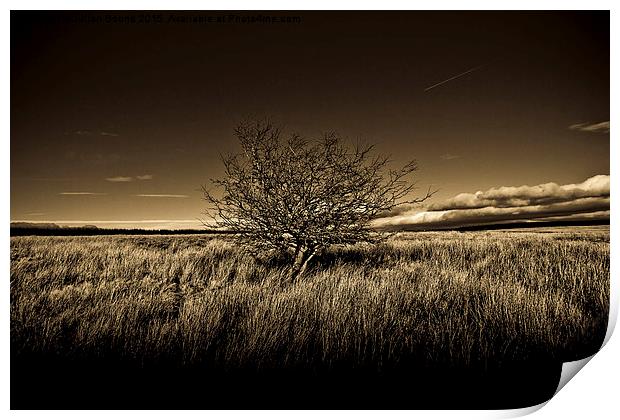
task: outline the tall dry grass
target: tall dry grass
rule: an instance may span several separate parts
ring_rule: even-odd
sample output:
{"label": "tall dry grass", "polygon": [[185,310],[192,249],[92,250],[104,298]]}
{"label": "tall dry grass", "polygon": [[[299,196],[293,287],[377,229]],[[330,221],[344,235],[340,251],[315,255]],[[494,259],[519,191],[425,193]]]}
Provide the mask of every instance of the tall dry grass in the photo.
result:
{"label": "tall dry grass", "polygon": [[143,365],[165,362],[173,366],[202,366],[224,368],[297,368],[328,369],[364,367],[379,371],[411,365],[474,367],[538,358],[572,360],[592,354],[602,343],[607,324],[609,293],[609,233],[517,233],[495,232],[398,235],[381,246],[358,245],[328,250],[301,280],[291,285],[280,260],[259,260],[222,238],[207,236],[128,237],[23,237],[11,239],[11,350],[13,355],[51,354],[70,359],[108,359]]}

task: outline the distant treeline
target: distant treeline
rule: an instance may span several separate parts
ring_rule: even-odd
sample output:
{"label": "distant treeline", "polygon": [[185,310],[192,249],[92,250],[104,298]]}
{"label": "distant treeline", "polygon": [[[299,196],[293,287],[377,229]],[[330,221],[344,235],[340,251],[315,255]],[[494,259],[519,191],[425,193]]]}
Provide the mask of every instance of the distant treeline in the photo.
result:
{"label": "distant treeline", "polygon": [[40,236],[83,236],[106,235],[177,235],[200,234],[229,234],[232,232],[226,232],[210,229],[159,229],[155,230],[145,229],[100,228],[92,227],[63,227],[53,228],[31,227],[10,227],[10,236],[29,236],[33,235]]}
{"label": "distant treeline", "polygon": [[[100,228],[94,226],[72,227],[65,227],[51,224],[45,225],[29,224],[27,227],[20,223],[11,223],[10,236],[82,236],[105,235],[178,235],[209,234],[234,234],[238,232],[210,229],[146,229]],[[457,227],[413,229],[405,229],[402,231],[442,231],[446,230],[461,231],[475,231],[507,229],[543,228],[548,227],[594,226],[609,225],[609,219],[605,220],[561,221],[521,222]]]}
{"label": "distant treeline", "polygon": [[609,219],[605,219],[603,220],[600,219],[596,220],[566,221],[551,221],[529,222],[518,222],[499,224],[479,225],[454,228],[449,230],[466,231],[493,230],[504,229],[538,228],[551,227],[591,226],[609,225]]}

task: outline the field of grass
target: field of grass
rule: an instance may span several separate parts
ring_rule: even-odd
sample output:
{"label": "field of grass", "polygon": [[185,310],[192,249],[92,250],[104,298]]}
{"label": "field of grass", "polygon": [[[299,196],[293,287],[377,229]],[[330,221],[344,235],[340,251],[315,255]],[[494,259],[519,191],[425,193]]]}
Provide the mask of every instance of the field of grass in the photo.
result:
{"label": "field of grass", "polygon": [[546,232],[456,232],[399,234],[380,246],[360,245],[331,249],[319,257],[303,278],[290,285],[282,262],[275,258],[258,260],[223,237],[191,236],[20,237],[11,239],[11,337],[12,381],[24,366],[42,366],[54,363],[64,366],[121,366],[138,370],[187,369],[200,372],[206,382],[211,372],[223,372],[232,377],[237,372],[310,372],[320,376],[321,372],[371,372],[376,376],[396,372],[415,381],[417,372],[466,371],[480,375],[507,366],[522,366],[533,361],[559,363],[592,355],[601,346],[607,326],[609,294],[609,228],[575,229]]}

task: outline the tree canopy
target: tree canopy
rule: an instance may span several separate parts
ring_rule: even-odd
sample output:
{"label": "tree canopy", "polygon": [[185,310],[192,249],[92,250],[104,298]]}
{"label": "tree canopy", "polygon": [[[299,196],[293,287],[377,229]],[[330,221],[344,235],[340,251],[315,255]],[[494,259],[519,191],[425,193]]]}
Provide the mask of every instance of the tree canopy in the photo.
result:
{"label": "tree canopy", "polygon": [[409,176],[419,167],[414,159],[398,169],[391,168],[389,157],[374,154],[374,145],[349,146],[334,132],[326,133],[318,140],[310,140],[294,134],[284,138],[280,129],[267,121],[243,122],[234,131],[241,144],[242,153],[222,156],[225,171],[224,178],[211,180],[222,193],[212,192],[203,186],[204,197],[209,204],[208,214],[215,219],[218,227],[237,232],[243,242],[258,250],[273,250],[294,253],[291,275],[294,279],[305,270],[309,261],[320,251],[331,245],[361,242],[373,242],[381,238],[370,228],[370,221],[400,204],[421,202],[430,196],[431,192],[420,198],[407,198],[415,187]]}

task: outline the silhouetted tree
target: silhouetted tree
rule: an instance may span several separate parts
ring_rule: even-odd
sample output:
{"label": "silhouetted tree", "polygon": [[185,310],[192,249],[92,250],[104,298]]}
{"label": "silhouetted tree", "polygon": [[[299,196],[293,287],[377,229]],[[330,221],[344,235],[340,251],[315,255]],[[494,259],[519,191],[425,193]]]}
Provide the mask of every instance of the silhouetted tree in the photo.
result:
{"label": "silhouetted tree", "polygon": [[361,242],[374,242],[382,238],[370,228],[369,222],[399,204],[421,202],[431,196],[430,190],[424,197],[405,200],[415,185],[407,179],[418,167],[414,160],[397,170],[387,168],[390,162],[386,156],[372,156],[374,145],[347,147],[336,133],[327,133],[319,140],[311,141],[294,134],[283,140],[280,129],[268,122],[260,121],[240,124],[234,131],[241,144],[242,153],[222,156],[225,172],[224,178],[212,180],[213,184],[223,190],[219,196],[203,187],[204,197],[210,205],[207,214],[215,219],[218,227],[237,232],[239,239],[257,250],[272,250],[294,253],[291,265],[291,280],[300,276],[317,253],[331,245]]}

